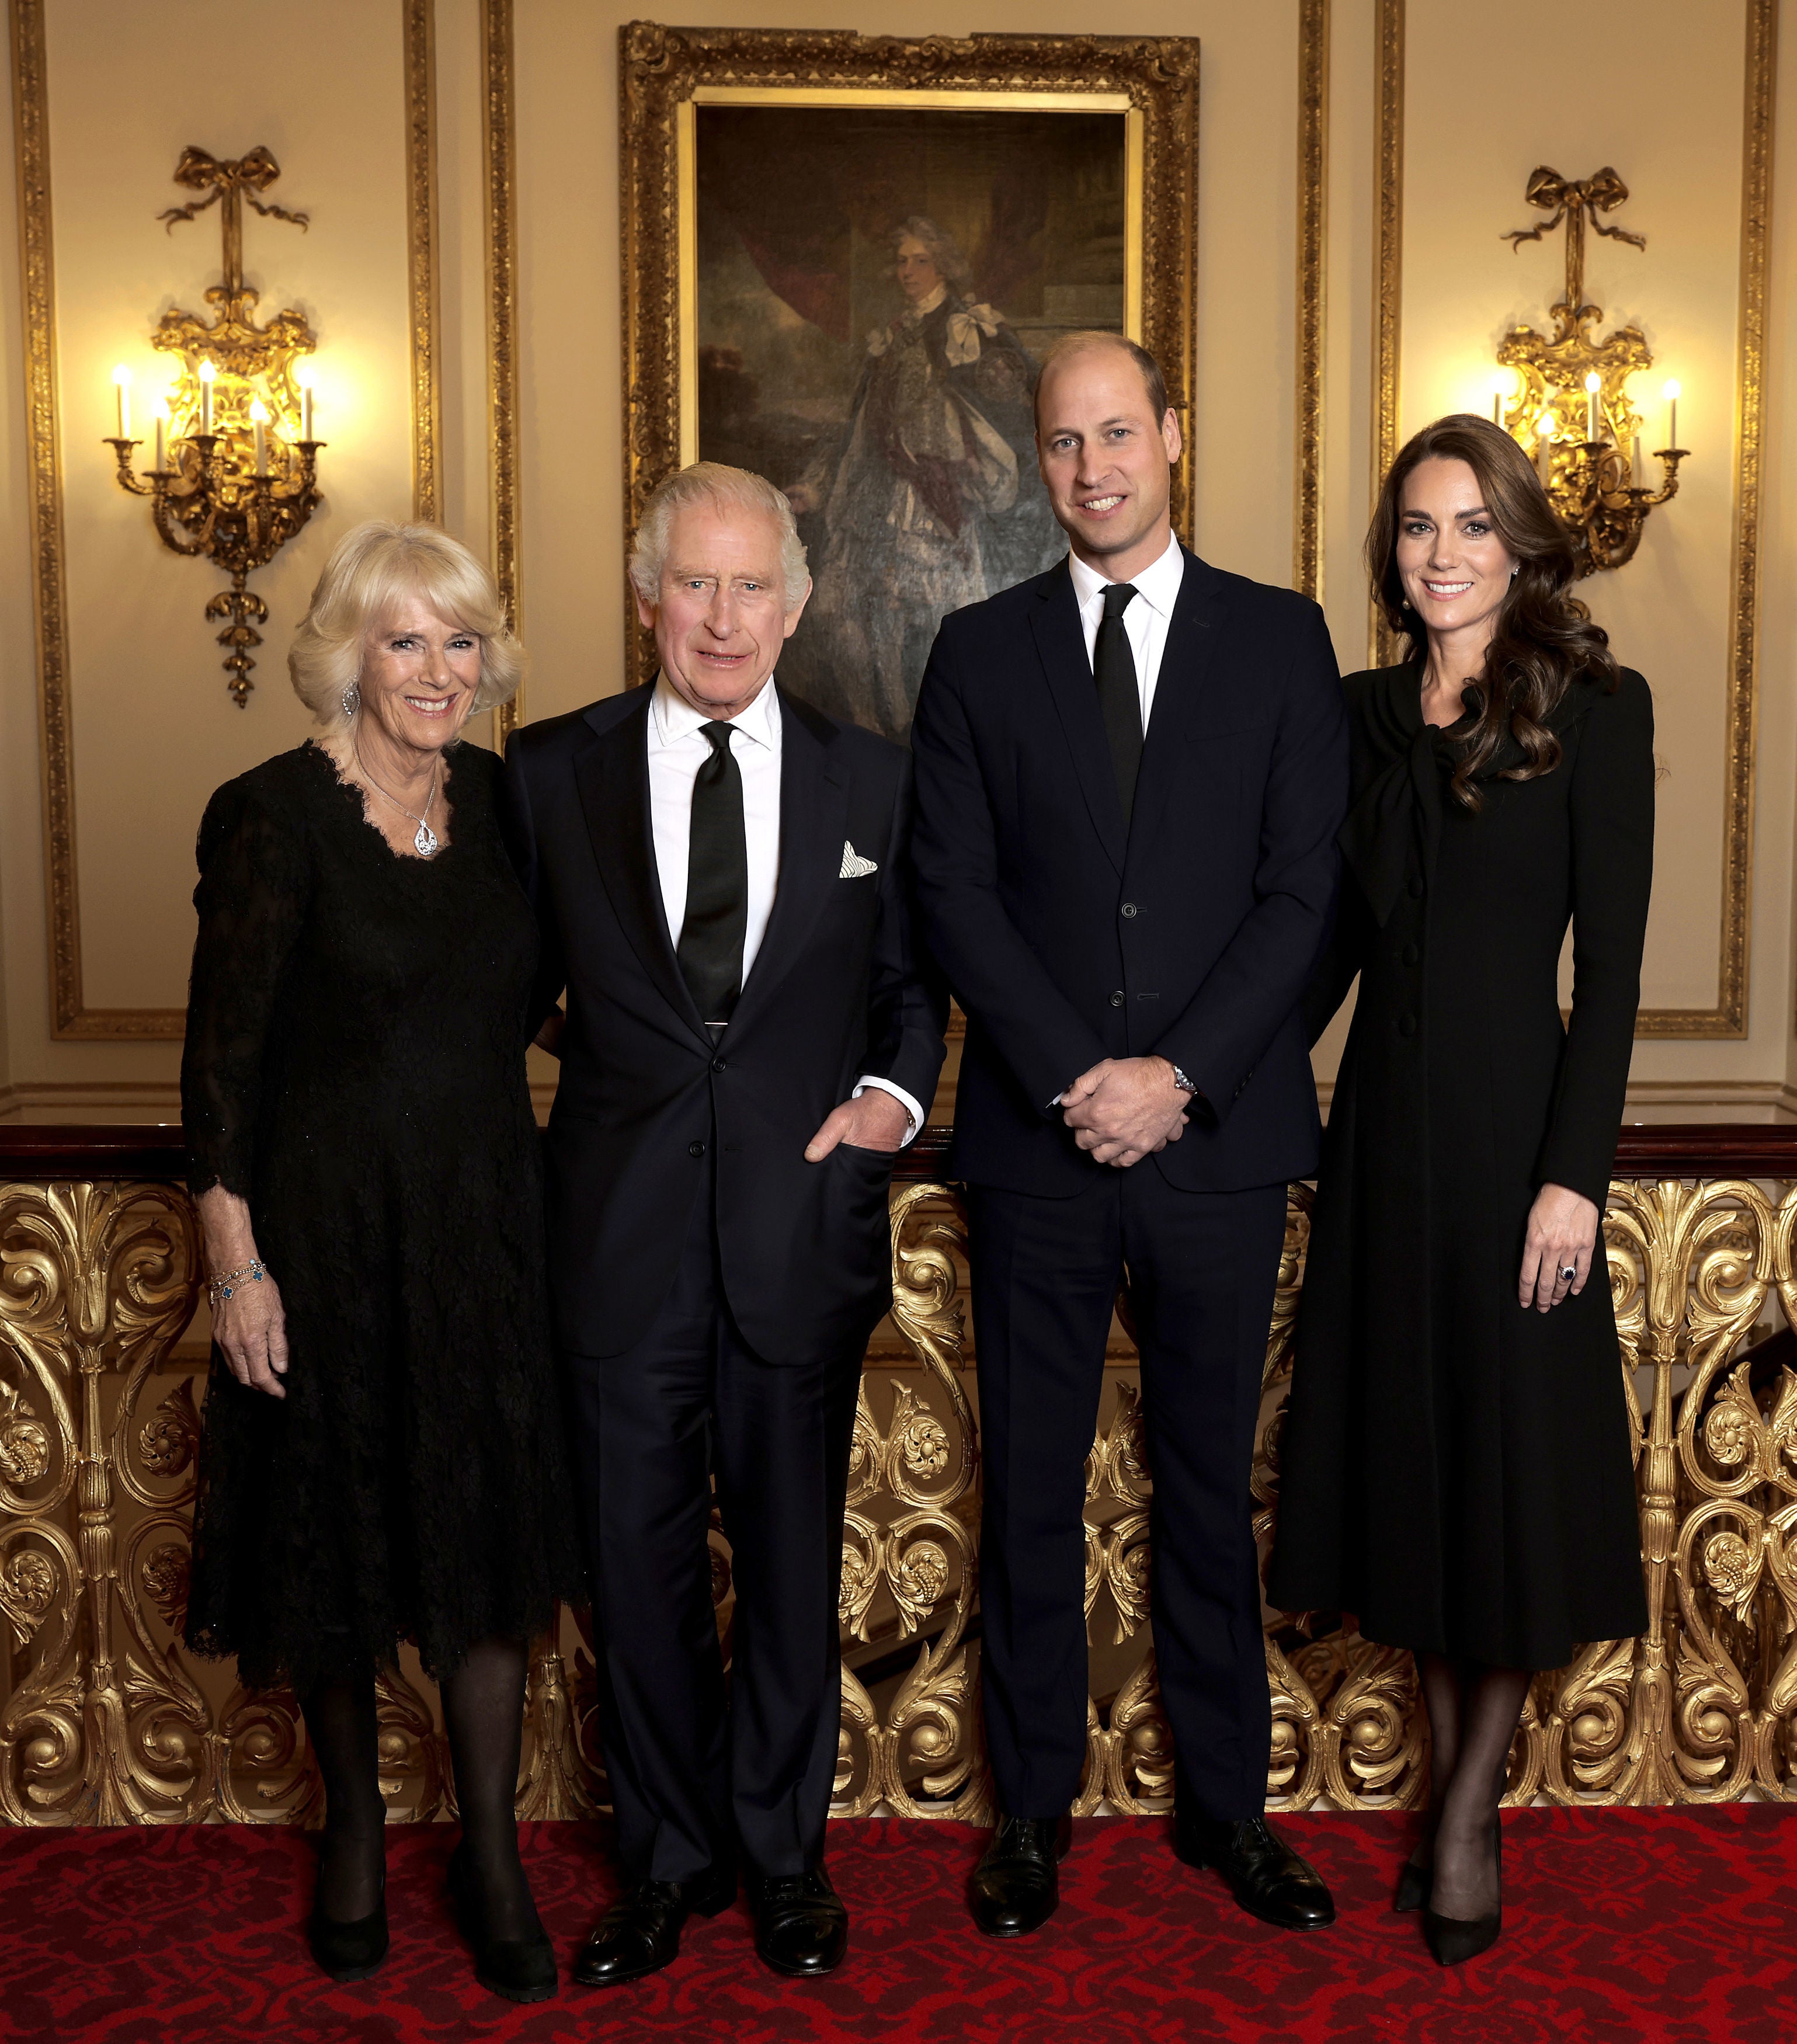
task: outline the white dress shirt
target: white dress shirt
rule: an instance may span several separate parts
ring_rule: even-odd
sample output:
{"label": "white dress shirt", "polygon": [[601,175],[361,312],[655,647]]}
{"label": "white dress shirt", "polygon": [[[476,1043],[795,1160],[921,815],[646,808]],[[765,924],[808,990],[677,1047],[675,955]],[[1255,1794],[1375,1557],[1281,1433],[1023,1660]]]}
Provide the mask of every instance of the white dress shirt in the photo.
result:
{"label": "white dress shirt", "polygon": [[[1177,539],[1170,535],[1166,551],[1150,567],[1130,579],[1138,594],[1122,613],[1135,666],[1145,733],[1149,724],[1167,631],[1183,575],[1184,558]],[[1077,554],[1069,554],[1069,563],[1082,625],[1089,662],[1094,660],[1096,639],[1103,614],[1103,590],[1109,585],[1107,578],[1085,563]]]}
{"label": "white dress shirt", "polygon": [[[658,676],[648,719],[647,758],[653,847],[670,939],[677,949],[685,917],[693,793],[697,774],[712,751],[701,727],[711,720],[688,704]],[[742,781],[747,871],[747,916],[743,947],[743,979],[747,982],[766,934],[777,890],[779,860],[782,726],[778,694],[771,679],[731,723],[731,749]],[[908,1120],[904,1142],[908,1144],[922,1125],[923,1108],[906,1091],[882,1078],[864,1074],[852,1097],[870,1086],[891,1094],[905,1108]]]}

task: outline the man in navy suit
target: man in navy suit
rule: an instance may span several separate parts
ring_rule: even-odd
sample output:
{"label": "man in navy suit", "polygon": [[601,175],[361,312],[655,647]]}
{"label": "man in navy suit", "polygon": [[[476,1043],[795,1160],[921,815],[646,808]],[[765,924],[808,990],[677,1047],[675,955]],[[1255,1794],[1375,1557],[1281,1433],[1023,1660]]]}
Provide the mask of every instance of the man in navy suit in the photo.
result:
{"label": "man in navy suit", "polygon": [[935,644],[912,728],[918,809],[912,847],[927,936],[969,1019],[957,1094],[955,1173],[967,1182],[985,1490],[981,1564],[985,1723],[1002,1814],[970,1894],[979,1927],[996,1936],[1031,1931],[1052,1913],[1087,1741],[1082,1498],[1114,1300],[1126,1282],[1138,1337],[1153,1500],[1152,1621],[1160,1687],[1177,1747],[1176,1850],[1189,1865],[1217,1867],[1245,1909],[1292,1929],[1333,1920],[1327,1888],[1263,1819],[1271,1726],[1249,1485],[1265,1348],[1283,1238],[1286,1182],[1315,1168],[1319,1120],[1298,1001],[1330,927],[1348,773],[1346,722],[1330,638],[1315,603],[1210,567],[1175,540],[1168,505],[1182,436],[1153,358],[1116,335],[1083,334],[1060,342],[1043,367],[1035,402],[1039,467],[1071,555],[1049,573],[949,617]]}
{"label": "man in navy suit", "polygon": [[[655,685],[516,732],[505,754],[511,843],[543,934],[542,1005],[567,990],[560,1081],[547,1132],[550,1278],[573,1415],[573,1446],[592,1577],[602,1736],[628,1891],[586,1942],[574,1976],[590,1985],[618,1985],[670,1963],[687,1915],[727,1908],[745,1858],[758,1954],[778,1973],[813,1977],[840,1962],[847,1919],[823,1866],[825,1822],[837,1762],[841,1700],[837,1608],[848,1466],[862,1354],[892,1293],[888,1192],[894,1155],[922,1122],[943,1061],[946,998],[921,970],[909,900],[910,766],[897,746],[815,711],[772,679],[811,588],[787,500],[759,476],[701,463],[664,482],[647,506],[630,564],[641,620],[655,632],[661,669]],[[714,1477],[737,1593],[728,1704],[712,1608],[708,1541]]]}

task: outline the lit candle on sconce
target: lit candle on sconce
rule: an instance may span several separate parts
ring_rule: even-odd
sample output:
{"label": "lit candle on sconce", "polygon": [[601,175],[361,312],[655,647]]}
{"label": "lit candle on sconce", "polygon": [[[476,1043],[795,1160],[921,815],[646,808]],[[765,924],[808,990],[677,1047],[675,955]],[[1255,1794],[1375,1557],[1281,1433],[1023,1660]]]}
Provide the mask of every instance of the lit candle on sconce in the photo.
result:
{"label": "lit candle on sconce", "polygon": [[259,477],[267,473],[266,428],[271,415],[259,398],[252,402],[250,410],[254,436],[254,472]]}
{"label": "lit candle on sconce", "polygon": [[1551,480],[1553,450],[1555,436],[1555,421],[1551,410],[1542,410],[1535,421],[1537,467],[1544,487],[1547,486]]}
{"label": "lit candle on sconce", "polygon": [[301,440],[311,443],[315,439],[314,416],[314,368],[309,362],[303,362],[296,366],[294,375],[301,391]]}
{"label": "lit candle on sconce", "polygon": [[1643,481],[1645,472],[1640,435],[1638,430],[1634,433],[1632,442],[1631,481],[1637,486],[1645,486]]}
{"label": "lit candle on sconce", "polygon": [[1667,429],[1668,449],[1678,448],[1677,427],[1677,402],[1682,390],[1678,379],[1668,379],[1663,387],[1663,395],[1668,405],[1668,416]]}
{"label": "lit candle on sconce", "polygon": [[1584,387],[1586,393],[1587,439],[1589,443],[1596,444],[1599,438],[1599,394],[1601,389],[1601,380],[1598,372],[1588,371],[1584,378]]}
{"label": "lit candle on sconce", "polygon": [[213,388],[217,373],[214,365],[209,360],[201,362],[198,373],[200,386],[200,416],[199,432],[202,436],[210,436],[213,431]]}
{"label": "lit candle on sconce", "polygon": [[166,401],[158,399],[154,411],[155,456],[153,472],[160,474],[167,471],[167,432],[170,415]]}
{"label": "lit candle on sconce", "polygon": [[116,395],[117,438],[128,440],[130,437],[130,416],[129,386],[132,378],[129,367],[121,365],[116,367],[111,375]]}

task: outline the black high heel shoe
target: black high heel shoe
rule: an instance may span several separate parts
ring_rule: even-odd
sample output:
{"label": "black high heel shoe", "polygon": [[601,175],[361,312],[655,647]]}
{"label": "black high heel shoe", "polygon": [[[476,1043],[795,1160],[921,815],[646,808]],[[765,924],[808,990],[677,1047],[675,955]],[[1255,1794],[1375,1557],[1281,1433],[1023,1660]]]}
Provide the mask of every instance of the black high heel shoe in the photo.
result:
{"label": "black high heel shoe", "polygon": [[489,1991],[516,2003],[531,2004],[552,1999],[557,1992],[558,1977],[553,1948],[547,1935],[525,1940],[499,1939],[490,1934],[478,1886],[464,1854],[465,1847],[459,1843],[451,1855],[448,1872],[448,1888],[463,1934],[474,1953],[477,1981]]}
{"label": "black high heel shoe", "polygon": [[1458,1965],[1480,1954],[1496,1942],[1502,1928],[1502,1819],[1493,1819],[1494,1850],[1499,1887],[1499,1905],[1495,1911],[1471,1920],[1442,1916],[1426,1904],[1423,1911],[1423,1926],[1426,1941],[1437,1962],[1443,1966]]}
{"label": "black high heel shoe", "polygon": [[1411,1913],[1426,1908],[1432,1889],[1432,1866],[1422,1865],[1414,1862],[1407,1862],[1402,1869],[1392,1906],[1394,1913]]}
{"label": "black high heel shoe", "polygon": [[341,1984],[365,1981],[377,1972],[389,1952],[389,1928],[384,1896],[385,1873],[381,1876],[381,1898],[374,1911],[361,1918],[342,1923],[324,1915],[316,1900],[306,1929],[312,1956],[322,1971]]}

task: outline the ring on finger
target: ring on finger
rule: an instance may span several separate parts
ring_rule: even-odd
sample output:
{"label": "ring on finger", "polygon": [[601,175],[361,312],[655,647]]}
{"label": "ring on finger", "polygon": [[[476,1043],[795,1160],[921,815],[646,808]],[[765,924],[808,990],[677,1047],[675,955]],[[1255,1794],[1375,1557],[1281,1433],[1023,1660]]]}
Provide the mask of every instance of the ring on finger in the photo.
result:
{"label": "ring on finger", "polygon": [[1569,1264],[1561,1266],[1559,1270],[1559,1277],[1561,1282],[1569,1283],[1574,1281],[1577,1275],[1576,1264]]}

